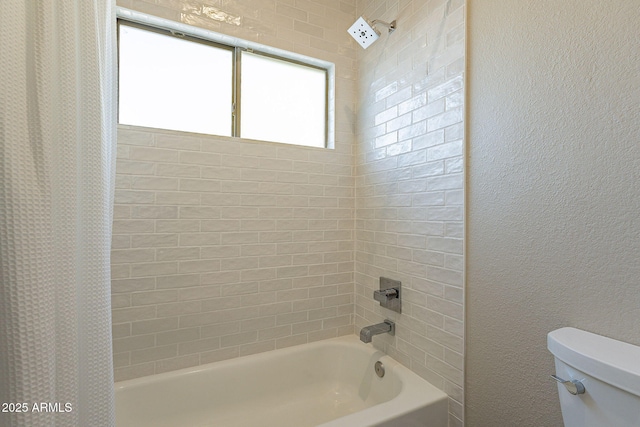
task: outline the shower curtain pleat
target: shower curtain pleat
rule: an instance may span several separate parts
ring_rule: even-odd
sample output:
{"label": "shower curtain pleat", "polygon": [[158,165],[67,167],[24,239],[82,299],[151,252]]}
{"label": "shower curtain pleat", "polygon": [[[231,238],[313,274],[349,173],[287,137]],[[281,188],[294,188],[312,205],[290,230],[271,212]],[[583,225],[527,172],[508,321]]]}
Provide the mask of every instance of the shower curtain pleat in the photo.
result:
{"label": "shower curtain pleat", "polygon": [[0,412],[0,426],[114,426],[110,293],[110,255],[115,159],[115,6],[111,0],[1,0],[0,5],[0,403],[15,403],[10,412]]}

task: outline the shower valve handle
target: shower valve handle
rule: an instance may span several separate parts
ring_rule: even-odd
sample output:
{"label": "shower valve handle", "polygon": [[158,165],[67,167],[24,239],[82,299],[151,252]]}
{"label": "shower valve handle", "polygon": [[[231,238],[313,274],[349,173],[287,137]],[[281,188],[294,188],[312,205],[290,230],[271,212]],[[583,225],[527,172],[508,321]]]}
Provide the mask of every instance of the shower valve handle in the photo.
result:
{"label": "shower valve handle", "polygon": [[398,290],[394,288],[388,288],[390,289],[380,290],[375,290],[374,293],[374,299],[377,301],[385,303],[393,299],[398,297]]}

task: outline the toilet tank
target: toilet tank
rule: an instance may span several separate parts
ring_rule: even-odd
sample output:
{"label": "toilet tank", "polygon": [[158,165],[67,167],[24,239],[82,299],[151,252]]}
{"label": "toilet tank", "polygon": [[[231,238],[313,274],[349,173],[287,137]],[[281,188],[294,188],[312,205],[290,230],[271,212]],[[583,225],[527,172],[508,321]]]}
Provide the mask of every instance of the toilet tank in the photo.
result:
{"label": "toilet tank", "polygon": [[549,332],[547,339],[548,349],[555,357],[556,376],[566,380],[579,380],[586,388],[583,394],[572,395],[562,384],[558,383],[558,390],[564,423],[565,427],[621,427],[640,426],[640,347],[577,329],[568,327]]}

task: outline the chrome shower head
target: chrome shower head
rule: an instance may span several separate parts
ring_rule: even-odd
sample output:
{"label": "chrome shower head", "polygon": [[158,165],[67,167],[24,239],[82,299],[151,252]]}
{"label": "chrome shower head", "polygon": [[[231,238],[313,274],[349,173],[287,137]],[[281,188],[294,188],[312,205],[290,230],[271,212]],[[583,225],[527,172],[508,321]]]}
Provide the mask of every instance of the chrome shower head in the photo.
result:
{"label": "chrome shower head", "polygon": [[376,24],[381,24],[387,26],[390,34],[396,29],[396,22],[395,20],[390,23],[387,23],[383,21],[376,20],[369,22],[365,17],[361,16],[348,30],[348,33],[357,41],[359,45],[365,49],[375,42],[380,36],[380,32],[375,27]]}

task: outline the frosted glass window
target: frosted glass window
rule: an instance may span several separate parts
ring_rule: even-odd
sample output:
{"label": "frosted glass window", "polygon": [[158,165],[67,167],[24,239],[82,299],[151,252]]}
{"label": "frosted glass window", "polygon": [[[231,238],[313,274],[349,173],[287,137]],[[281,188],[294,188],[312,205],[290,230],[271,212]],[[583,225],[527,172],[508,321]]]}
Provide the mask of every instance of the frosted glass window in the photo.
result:
{"label": "frosted glass window", "polygon": [[232,114],[233,50],[187,39],[183,39],[120,23],[119,30],[119,122],[124,124],[228,136],[232,136]]}
{"label": "frosted glass window", "polygon": [[326,135],[326,70],[311,67],[248,52],[242,52],[241,64],[240,111],[240,136],[246,138],[319,147],[325,147]]}

